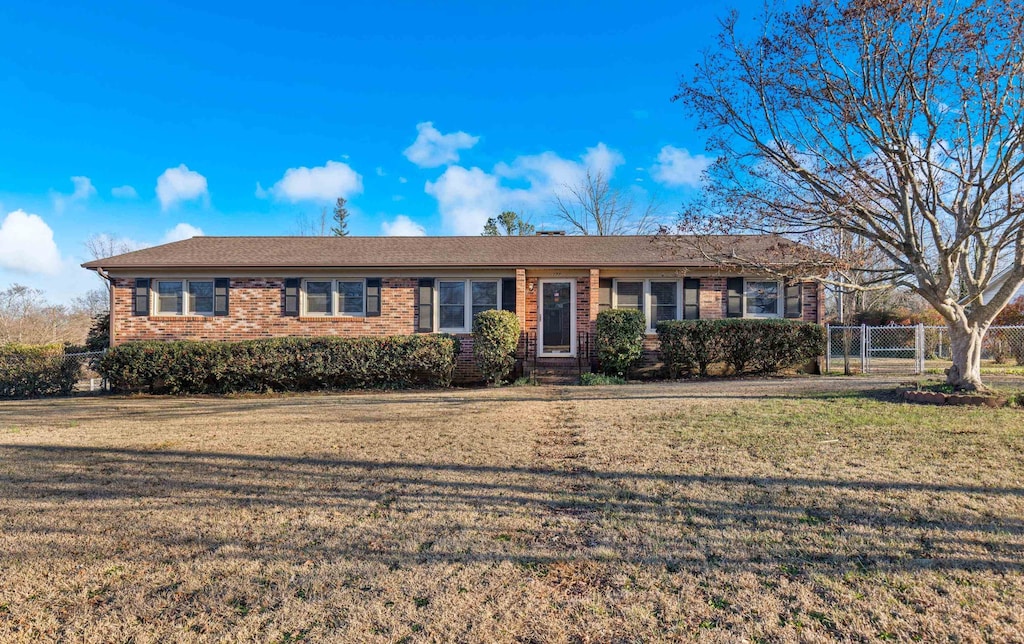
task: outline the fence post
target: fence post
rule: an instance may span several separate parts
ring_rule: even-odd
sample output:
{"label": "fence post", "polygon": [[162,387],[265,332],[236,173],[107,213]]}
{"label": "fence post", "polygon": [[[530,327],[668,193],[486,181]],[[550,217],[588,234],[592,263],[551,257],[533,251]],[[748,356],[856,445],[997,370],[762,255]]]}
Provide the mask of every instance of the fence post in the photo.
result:
{"label": "fence post", "polygon": [[860,349],[861,355],[861,373],[866,375],[869,371],[868,362],[868,357],[870,352],[868,345],[870,336],[866,325],[862,324],[861,329]]}
{"label": "fence post", "polygon": [[825,326],[826,336],[825,370],[825,375],[829,375],[831,371],[831,357],[832,345],[830,325],[826,324]]}
{"label": "fence post", "polygon": [[918,323],[918,328],[916,328],[914,335],[914,350],[913,354],[914,360],[914,372],[920,376],[925,373],[925,323]]}

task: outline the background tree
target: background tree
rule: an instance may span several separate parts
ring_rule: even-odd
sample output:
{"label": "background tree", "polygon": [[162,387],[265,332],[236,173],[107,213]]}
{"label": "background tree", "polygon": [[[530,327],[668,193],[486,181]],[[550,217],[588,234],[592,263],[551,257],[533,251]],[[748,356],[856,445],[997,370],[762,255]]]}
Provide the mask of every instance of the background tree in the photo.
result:
{"label": "background tree", "polygon": [[531,224],[523,219],[519,214],[513,211],[503,211],[500,215],[488,219],[484,227],[482,236],[526,236],[535,234],[535,227]]}
{"label": "background tree", "polygon": [[587,170],[582,179],[577,183],[564,186],[564,192],[555,196],[555,215],[567,228],[571,234],[590,235],[622,235],[645,234],[653,231],[656,227],[657,204],[653,198],[639,205],[634,195],[612,186],[604,172]]}
{"label": "background tree", "polygon": [[318,215],[311,217],[304,212],[296,215],[296,234],[299,236],[329,236],[331,230],[330,219],[327,208],[323,206]]}
{"label": "background tree", "polygon": [[332,234],[339,237],[348,236],[348,228],[347,228],[349,213],[346,206],[346,199],[338,196],[333,212],[333,219],[334,223],[330,230]]}
{"label": "background tree", "polygon": [[[683,228],[776,233],[807,239],[826,231],[842,231],[866,240],[882,253],[889,283],[913,289],[943,317],[950,332],[953,363],[947,380],[961,390],[983,388],[980,367],[983,333],[1024,281],[1024,88],[1024,9],[1020,0],[1001,2],[934,0],[808,0],[786,11],[779,2],[770,3],[753,27],[733,12],[723,22],[717,44],[696,67],[694,79],[682,83],[676,98],[710,135],[708,148],[722,153],[709,170],[706,200],[682,219]],[[983,294],[995,275],[1008,266],[1008,279],[985,300]],[[729,262],[757,266],[771,258],[731,258]],[[808,257],[805,268],[828,263]]]}
{"label": "background tree", "polygon": [[[138,248],[129,241],[104,232],[89,237],[83,242],[87,253],[91,260],[98,260],[130,252]],[[93,315],[105,312],[109,309],[110,283],[97,273],[97,277],[103,284],[103,291],[92,290],[80,298],[76,298],[75,309],[88,309]]]}
{"label": "background tree", "polygon": [[0,343],[43,344],[55,342],[82,343],[87,333],[91,318],[87,313],[73,311],[67,307],[47,302],[42,291],[19,284],[13,284],[6,289],[0,291]]}

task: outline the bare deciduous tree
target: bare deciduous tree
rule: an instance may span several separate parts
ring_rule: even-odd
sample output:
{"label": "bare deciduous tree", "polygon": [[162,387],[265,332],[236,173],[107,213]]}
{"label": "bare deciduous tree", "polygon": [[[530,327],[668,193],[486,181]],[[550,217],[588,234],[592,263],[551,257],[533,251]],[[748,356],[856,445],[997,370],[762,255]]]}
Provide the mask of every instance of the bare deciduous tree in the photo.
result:
{"label": "bare deciduous tree", "polygon": [[[722,154],[708,172],[707,195],[699,216],[683,221],[687,226],[697,219],[734,231],[777,233],[795,238],[810,237],[825,231],[843,231],[867,241],[885,257],[880,269],[892,284],[913,289],[945,319],[951,338],[953,363],[947,381],[959,389],[982,389],[980,358],[984,332],[1024,281],[1024,7],[1019,0],[991,3],[978,0],[807,0],[785,11],[780,2],[770,3],[751,33],[751,22],[733,13],[723,21],[716,47],[706,54],[691,81],[683,81],[676,99],[712,134],[707,147]],[[1005,281],[998,284],[992,279],[1005,269]]]}
{"label": "bare deciduous tree", "polygon": [[658,205],[653,198],[640,205],[632,194],[612,186],[607,176],[601,171],[588,170],[578,183],[564,186],[564,192],[555,196],[555,216],[566,225],[570,233],[584,235],[622,235],[645,234],[653,231],[657,225]]}
{"label": "bare deciduous tree", "polygon": [[90,317],[83,313],[76,313],[63,306],[53,305],[47,302],[42,291],[18,284],[14,284],[0,292],[0,343],[43,344],[58,342],[82,343],[89,327]]}
{"label": "bare deciduous tree", "polygon": [[331,218],[326,207],[323,207],[318,215],[310,217],[305,213],[299,213],[296,217],[296,234],[299,236],[331,236]]}

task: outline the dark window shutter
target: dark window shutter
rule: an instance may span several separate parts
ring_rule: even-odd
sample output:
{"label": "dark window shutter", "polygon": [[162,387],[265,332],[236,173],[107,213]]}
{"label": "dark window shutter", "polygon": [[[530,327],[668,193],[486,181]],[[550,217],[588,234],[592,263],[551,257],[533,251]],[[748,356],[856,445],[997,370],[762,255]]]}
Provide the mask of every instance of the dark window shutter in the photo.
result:
{"label": "dark window shutter", "polygon": [[699,306],[700,292],[700,280],[697,278],[685,278],[683,285],[683,301],[684,299],[683,319],[688,320],[695,320],[700,318],[700,310]]}
{"label": "dark window shutter", "polygon": [[599,312],[602,311],[611,309],[612,305],[612,292],[613,280],[610,278],[599,278],[598,308]]}
{"label": "dark window shutter", "polygon": [[144,278],[136,278],[133,292],[133,316],[145,316],[149,315],[150,307],[150,279]]}
{"label": "dark window shutter", "polygon": [[373,317],[381,315],[381,286],[382,280],[379,278],[367,278],[366,283],[365,298],[366,316]]}
{"label": "dark window shutter", "polygon": [[727,305],[726,316],[730,318],[743,317],[743,289],[744,281],[742,277],[727,278]]}
{"label": "dark window shutter", "polygon": [[295,317],[299,316],[299,292],[301,280],[298,278],[289,278],[284,280],[284,299],[283,314],[286,316],[291,316]]}
{"label": "dark window shutter", "polygon": [[802,284],[798,282],[791,282],[787,281],[785,285],[785,317],[797,319],[802,318]]}
{"label": "dark window shutter", "polygon": [[218,278],[214,280],[214,316],[227,316],[229,312],[229,298],[230,280],[227,278]]}
{"label": "dark window shutter", "polygon": [[516,311],[516,278],[502,278],[502,296],[501,309],[504,310],[514,312]]}
{"label": "dark window shutter", "polygon": [[434,278],[420,278],[418,284],[418,319],[416,329],[417,332],[428,333],[433,331],[433,302],[434,296],[433,292]]}

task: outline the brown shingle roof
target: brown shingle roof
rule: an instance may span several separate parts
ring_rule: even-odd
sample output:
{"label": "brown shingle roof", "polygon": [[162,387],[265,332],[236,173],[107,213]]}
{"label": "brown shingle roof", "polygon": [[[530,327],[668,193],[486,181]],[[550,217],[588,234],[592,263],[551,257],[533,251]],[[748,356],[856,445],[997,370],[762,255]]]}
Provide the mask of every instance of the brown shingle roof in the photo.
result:
{"label": "brown shingle roof", "polygon": [[[334,268],[471,267],[638,267],[651,266],[682,267],[717,266],[705,256],[690,237],[613,236],[433,237],[218,237],[202,236],[140,250],[83,264],[86,268],[107,270],[156,268],[275,268],[329,267]],[[713,247],[749,257],[779,257],[778,264],[796,263],[800,250],[809,250],[796,242],[773,236],[755,235],[717,236]]]}

